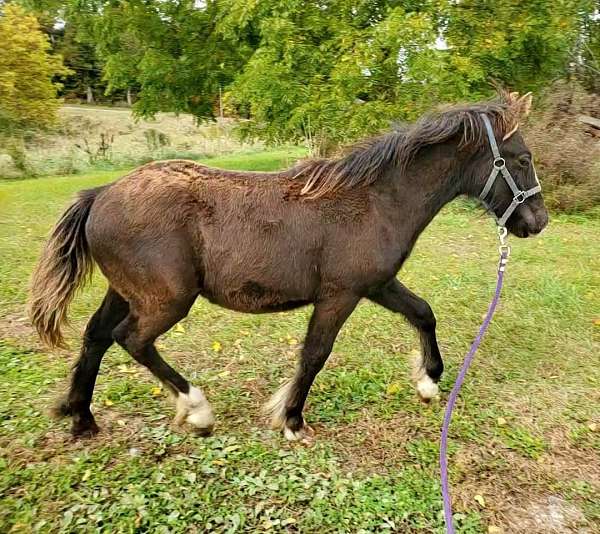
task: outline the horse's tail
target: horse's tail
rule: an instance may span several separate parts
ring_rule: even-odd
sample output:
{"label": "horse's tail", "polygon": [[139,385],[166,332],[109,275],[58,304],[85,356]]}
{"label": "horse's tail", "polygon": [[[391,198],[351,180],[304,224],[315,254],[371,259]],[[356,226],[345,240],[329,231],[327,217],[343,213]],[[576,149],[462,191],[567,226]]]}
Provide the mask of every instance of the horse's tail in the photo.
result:
{"label": "horse's tail", "polygon": [[64,213],[54,228],[45,246],[31,280],[29,304],[29,316],[42,341],[52,347],[66,347],[60,326],[66,322],[67,309],[76,291],[80,287],[90,278],[93,268],[93,262],[86,236],[85,227],[92,205],[97,195],[103,188],[80,191],[76,200]]}

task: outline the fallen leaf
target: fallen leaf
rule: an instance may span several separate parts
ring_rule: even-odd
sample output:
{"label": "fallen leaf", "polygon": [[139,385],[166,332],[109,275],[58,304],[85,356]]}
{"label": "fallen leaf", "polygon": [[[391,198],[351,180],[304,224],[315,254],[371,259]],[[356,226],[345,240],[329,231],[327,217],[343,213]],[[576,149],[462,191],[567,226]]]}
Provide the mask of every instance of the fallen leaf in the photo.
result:
{"label": "fallen leaf", "polygon": [[91,474],[91,470],[89,469],[87,469],[84,473],[82,477],[82,481],[86,481],[90,478]]}
{"label": "fallen leaf", "polygon": [[596,326],[600,326],[600,318],[598,318],[593,320],[593,324]]}
{"label": "fallen leaf", "polygon": [[177,333],[185,333],[185,329],[183,325],[181,323],[177,323],[174,330]]}
{"label": "fallen leaf", "polygon": [[394,383],[390,383],[387,387],[386,392],[389,395],[394,395],[400,392],[401,391],[401,387],[400,383],[396,382],[392,382]]}
{"label": "fallen leaf", "polygon": [[588,429],[592,432],[596,432],[598,429],[598,425],[595,423],[591,423],[588,425]]}
{"label": "fallen leaf", "polygon": [[212,350],[216,352],[220,352],[222,349],[222,344],[218,341],[214,341],[212,344]]}
{"label": "fallen leaf", "polygon": [[474,500],[483,508],[485,508],[486,505],[484,497],[481,495],[478,494],[474,496]]}
{"label": "fallen leaf", "polygon": [[106,407],[107,406],[111,406],[114,405],[114,402],[109,399],[105,399],[104,403]]}
{"label": "fallen leaf", "polygon": [[502,417],[498,417],[497,419],[497,423],[499,426],[503,426],[507,424],[507,420],[506,419]]}
{"label": "fallen leaf", "polygon": [[158,397],[162,395],[163,392],[162,387],[158,386],[154,387],[153,387],[151,391],[151,395],[154,397]]}
{"label": "fallen leaf", "polygon": [[295,338],[290,337],[287,341],[289,345],[294,345],[298,344],[298,340]]}
{"label": "fallen leaf", "polygon": [[116,421],[119,426],[123,427],[127,424],[126,423],[124,420],[120,419],[119,419]]}

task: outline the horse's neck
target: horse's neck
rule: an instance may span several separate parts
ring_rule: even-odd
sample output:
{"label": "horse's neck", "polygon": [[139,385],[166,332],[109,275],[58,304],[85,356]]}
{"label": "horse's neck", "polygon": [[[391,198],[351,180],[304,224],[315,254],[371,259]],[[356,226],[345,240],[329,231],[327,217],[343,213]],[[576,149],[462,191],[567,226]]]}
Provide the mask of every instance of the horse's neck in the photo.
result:
{"label": "horse's neck", "polygon": [[419,154],[406,170],[402,171],[390,169],[388,176],[379,189],[378,194],[381,203],[379,212],[401,233],[410,249],[420,234],[442,208],[445,205],[462,193],[460,183],[460,163],[457,156],[457,148],[450,145],[440,145],[426,150]]}

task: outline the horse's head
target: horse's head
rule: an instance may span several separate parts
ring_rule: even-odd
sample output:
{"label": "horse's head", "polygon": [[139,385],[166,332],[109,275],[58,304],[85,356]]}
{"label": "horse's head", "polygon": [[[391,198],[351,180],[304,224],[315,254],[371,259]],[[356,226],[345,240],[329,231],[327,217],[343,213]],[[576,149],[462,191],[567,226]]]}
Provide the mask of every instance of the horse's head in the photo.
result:
{"label": "horse's head", "polygon": [[500,226],[504,226],[513,234],[519,237],[526,237],[541,232],[548,223],[548,213],[544,204],[539,183],[533,163],[533,157],[518,129],[520,118],[528,115],[531,105],[531,93],[520,98],[516,92],[504,96],[508,112],[498,121],[484,113],[480,114],[487,139],[474,157],[474,171],[475,193],[495,216]]}

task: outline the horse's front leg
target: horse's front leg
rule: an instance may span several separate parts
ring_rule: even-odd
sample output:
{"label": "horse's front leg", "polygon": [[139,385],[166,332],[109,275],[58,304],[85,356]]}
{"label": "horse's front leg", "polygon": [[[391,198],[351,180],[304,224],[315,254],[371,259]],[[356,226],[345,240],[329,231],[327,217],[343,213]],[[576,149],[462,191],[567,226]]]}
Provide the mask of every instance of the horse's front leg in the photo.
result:
{"label": "horse's front leg", "polygon": [[287,440],[300,440],[308,435],[302,414],[304,405],[310,388],[316,376],[325,363],[331,351],[337,335],[342,326],[357,305],[359,297],[353,294],[343,293],[317,302],[310,320],[295,377],[276,392],[266,406],[266,410],[272,417],[271,424],[272,428],[282,430]]}
{"label": "horse's front leg", "polygon": [[422,351],[415,364],[413,377],[416,383],[417,392],[423,401],[427,402],[438,394],[438,388],[437,384],[443,372],[443,363],[436,339],[436,320],[431,308],[425,300],[416,295],[394,278],[369,296],[370,300],[394,312],[404,315],[411,325],[417,329],[420,336]]}

